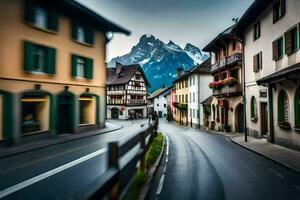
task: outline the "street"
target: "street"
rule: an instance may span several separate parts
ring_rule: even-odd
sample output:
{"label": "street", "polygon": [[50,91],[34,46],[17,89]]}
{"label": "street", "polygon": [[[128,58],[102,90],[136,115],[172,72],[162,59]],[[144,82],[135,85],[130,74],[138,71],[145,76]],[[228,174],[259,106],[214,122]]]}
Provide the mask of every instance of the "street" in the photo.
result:
{"label": "street", "polygon": [[259,199],[263,200],[270,199],[300,199],[300,176],[292,171],[270,160],[258,155],[235,144],[224,136],[220,135],[207,133],[194,129],[181,127],[177,125],[170,124],[161,120],[159,129],[166,134],[169,141],[166,146],[165,153],[158,170],[154,178],[154,183],[148,196],[148,199],[178,199],[182,200],[187,199],[214,199],[218,200],[223,199],[232,199],[236,200],[247,199]]}
{"label": "street", "polygon": [[134,131],[138,130],[141,125],[148,122],[144,120],[126,121],[112,121],[111,122],[124,126],[120,130],[94,136],[74,141],[56,145],[46,148],[23,153],[6,158],[0,159],[0,199],[52,199],[70,199],[95,179],[99,175],[107,169],[107,146],[108,142],[113,141],[120,140],[131,135]]}

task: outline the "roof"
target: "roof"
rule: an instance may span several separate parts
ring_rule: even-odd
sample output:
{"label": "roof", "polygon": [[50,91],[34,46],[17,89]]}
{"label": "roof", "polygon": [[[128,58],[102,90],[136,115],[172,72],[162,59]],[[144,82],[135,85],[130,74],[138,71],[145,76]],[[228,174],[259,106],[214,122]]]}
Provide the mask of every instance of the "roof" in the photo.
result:
{"label": "roof", "polygon": [[150,85],[142,69],[139,64],[133,64],[131,65],[121,65],[121,70],[119,74],[116,73],[116,68],[107,68],[107,79],[106,84],[109,85],[117,85],[124,84],[128,83],[137,71],[141,72],[142,75],[147,85],[150,86]]}
{"label": "roof", "polygon": [[149,99],[153,99],[162,94],[166,92],[172,88],[174,86],[169,86],[171,87],[164,88],[160,88],[153,92],[148,98]]}
{"label": "roof", "polygon": [[186,73],[175,80],[174,82],[176,82],[180,80],[184,79],[193,74],[210,74],[211,72],[211,58],[209,58],[200,64],[193,66],[191,70]]}
{"label": "roof", "polygon": [[210,42],[203,48],[203,51],[208,52],[214,51],[218,49],[216,49],[216,44],[224,38],[231,36],[234,36],[232,31],[236,24],[235,24],[231,26],[226,29],[222,32],[220,33]]}
{"label": "roof", "polygon": [[293,80],[294,78],[298,78],[300,75],[300,62],[298,63],[293,65],[289,67],[282,69],[281,70],[274,73],[258,80],[257,79],[257,84],[262,85],[266,85],[277,82],[290,79]]}
{"label": "roof", "polygon": [[200,103],[203,105],[211,105],[213,98],[213,96],[209,96],[209,97]]}
{"label": "roof", "polygon": [[239,38],[244,38],[242,37],[247,27],[248,27],[257,20],[257,17],[261,15],[275,0],[255,0],[242,16],[239,20],[235,27],[234,26],[233,31]]}
{"label": "roof", "polygon": [[[67,13],[73,16],[75,16],[83,20],[86,22],[91,23],[96,27],[97,27],[101,30],[112,32],[116,32],[123,33],[127,35],[130,35],[130,31],[129,31],[122,27],[106,19],[94,11],[88,8],[74,0],[53,0],[50,2],[52,5],[56,5],[61,9],[63,13]],[[89,19],[85,20],[85,18]]]}

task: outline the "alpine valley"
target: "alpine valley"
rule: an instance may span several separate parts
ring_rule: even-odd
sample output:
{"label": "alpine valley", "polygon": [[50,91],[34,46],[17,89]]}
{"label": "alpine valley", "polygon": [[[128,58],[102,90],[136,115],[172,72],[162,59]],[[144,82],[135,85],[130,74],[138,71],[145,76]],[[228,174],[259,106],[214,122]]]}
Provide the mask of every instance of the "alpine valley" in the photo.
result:
{"label": "alpine valley", "polygon": [[149,89],[150,93],[163,86],[170,86],[177,76],[176,70],[179,66],[185,70],[189,70],[195,65],[201,63],[209,57],[208,54],[203,53],[199,48],[189,43],[187,43],[183,49],[178,45],[171,41],[167,44],[158,39],[151,35],[143,35],[140,39],[138,44],[134,46],[128,54],[118,57],[114,58],[108,63],[108,67],[115,67],[117,62],[125,65],[132,64],[140,64],[146,75],[149,81],[151,86]]}

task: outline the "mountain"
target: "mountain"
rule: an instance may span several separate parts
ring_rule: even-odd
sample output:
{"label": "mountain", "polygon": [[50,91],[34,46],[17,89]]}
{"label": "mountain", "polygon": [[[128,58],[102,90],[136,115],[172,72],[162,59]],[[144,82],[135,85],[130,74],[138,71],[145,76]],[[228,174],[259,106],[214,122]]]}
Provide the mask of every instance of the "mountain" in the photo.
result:
{"label": "mountain", "polygon": [[181,66],[185,70],[189,70],[193,66],[201,63],[208,58],[208,54],[203,53],[199,48],[189,43],[187,43],[184,49],[183,49],[172,41],[170,41],[166,44],[152,35],[143,35],[140,39],[137,45],[134,46],[129,53],[120,57],[113,58],[108,64],[108,67],[115,67],[116,62],[124,64],[130,64],[139,63],[144,71],[151,85],[151,88],[149,88],[149,92],[152,92],[159,88],[161,88],[163,85],[170,86],[177,76],[176,69]]}

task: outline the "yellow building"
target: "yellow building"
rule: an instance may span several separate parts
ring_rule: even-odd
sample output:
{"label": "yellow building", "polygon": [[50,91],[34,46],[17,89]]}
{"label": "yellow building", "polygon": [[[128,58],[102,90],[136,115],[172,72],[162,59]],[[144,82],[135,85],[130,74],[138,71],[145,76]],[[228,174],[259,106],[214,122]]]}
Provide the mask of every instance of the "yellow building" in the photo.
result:
{"label": "yellow building", "polygon": [[178,68],[177,70],[177,74],[178,78],[173,82],[175,86],[176,93],[175,94],[175,100],[173,104],[174,108],[173,115],[173,120],[178,123],[182,125],[187,126],[188,124],[188,77],[184,76],[182,76],[183,72],[183,70],[182,68]]}
{"label": "yellow building", "polygon": [[110,40],[106,37],[106,32],[121,32],[129,35],[129,32],[115,25],[73,0],[52,1],[48,0],[2,0],[0,6],[0,22],[1,26],[0,33],[0,141],[18,142],[34,136],[40,138],[58,134],[76,133],[105,126],[105,77],[106,73],[105,62],[106,43]]}

